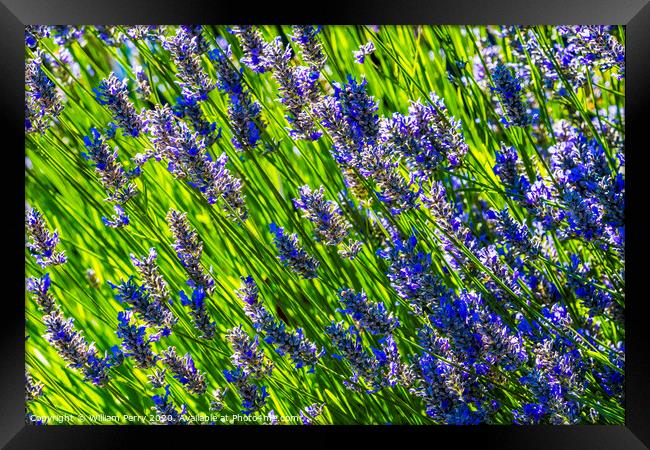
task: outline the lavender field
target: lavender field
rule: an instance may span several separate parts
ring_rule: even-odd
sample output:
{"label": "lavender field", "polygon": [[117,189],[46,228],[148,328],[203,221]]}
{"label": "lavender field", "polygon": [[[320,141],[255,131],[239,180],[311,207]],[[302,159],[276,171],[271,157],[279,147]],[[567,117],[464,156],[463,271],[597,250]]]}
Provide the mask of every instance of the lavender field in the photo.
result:
{"label": "lavender field", "polygon": [[191,26],[27,26],[25,32],[25,293],[26,422],[36,424],[326,425],[331,424],[624,424],[625,204],[625,32],[617,26]]}

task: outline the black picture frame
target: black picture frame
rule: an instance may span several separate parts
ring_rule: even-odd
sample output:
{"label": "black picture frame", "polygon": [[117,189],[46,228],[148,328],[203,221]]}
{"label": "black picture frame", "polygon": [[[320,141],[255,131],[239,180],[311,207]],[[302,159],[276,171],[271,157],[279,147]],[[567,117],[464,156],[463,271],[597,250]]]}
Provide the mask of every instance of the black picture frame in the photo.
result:
{"label": "black picture frame", "polygon": [[[144,438],[148,448],[181,442],[186,446],[195,438],[207,439],[211,446],[226,445],[225,437],[243,442],[253,438],[283,439],[286,444],[310,445],[314,442],[337,444],[354,436],[381,440],[399,433],[405,445],[441,446],[453,441],[455,449],[471,442],[480,448],[517,449],[641,449],[650,446],[650,335],[647,327],[649,304],[644,295],[644,205],[642,173],[648,140],[643,113],[650,101],[650,5],[647,0],[553,0],[531,1],[501,0],[456,0],[448,2],[382,1],[371,2],[353,1],[309,5],[305,2],[293,4],[232,2],[116,0],[103,1],[59,0],[2,0],[0,4],[2,68],[2,94],[1,123],[6,126],[3,140],[6,162],[4,203],[9,208],[2,218],[7,228],[3,237],[6,275],[1,286],[11,287],[4,297],[0,330],[2,379],[0,383],[0,445],[10,449],[79,448],[130,448],[136,437]],[[51,426],[41,427],[24,425],[24,274],[17,263],[23,252],[24,183],[20,150],[24,145],[23,106],[24,84],[24,26],[28,24],[186,24],[236,23],[256,24],[279,23],[362,24],[620,24],[626,26],[626,222],[627,234],[626,263],[626,417],[624,426],[581,426],[367,427],[249,427]]]}

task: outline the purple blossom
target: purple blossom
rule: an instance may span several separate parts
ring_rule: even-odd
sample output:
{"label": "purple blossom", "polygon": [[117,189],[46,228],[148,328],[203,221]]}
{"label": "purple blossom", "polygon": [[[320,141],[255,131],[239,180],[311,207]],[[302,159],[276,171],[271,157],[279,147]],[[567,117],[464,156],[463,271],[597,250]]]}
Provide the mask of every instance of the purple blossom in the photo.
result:
{"label": "purple blossom", "polygon": [[198,101],[206,100],[209,92],[214,89],[215,85],[201,65],[201,60],[200,35],[196,35],[193,31],[187,28],[179,27],[175,35],[167,38],[163,42],[163,47],[170,52],[175,65],[178,71],[176,75],[178,79],[177,83],[181,89],[182,96],[187,99],[194,99]]}
{"label": "purple blossom", "polygon": [[165,385],[165,381],[166,369],[155,369],[152,374],[148,375],[147,377],[153,389],[163,388]]}
{"label": "purple blossom", "polygon": [[506,192],[512,195],[522,197],[528,191],[530,184],[523,174],[523,165],[517,154],[517,150],[513,147],[501,143],[500,150],[495,152],[495,164],[493,168],[494,173],[498,176],[501,181],[506,187]]}
{"label": "purple blossom", "polygon": [[43,25],[25,25],[25,45],[33,50],[37,48],[39,43],[40,39],[45,38],[50,36],[50,32],[48,27]]}
{"label": "purple blossom", "polygon": [[201,332],[201,337],[205,339],[213,339],[215,335],[216,323],[211,318],[210,314],[208,313],[205,300],[206,300],[207,296],[204,286],[200,285],[195,287],[190,298],[186,295],[184,291],[179,292],[180,299],[183,306],[189,306],[191,309],[190,315],[192,316],[194,324],[197,330]]}
{"label": "purple blossom", "polygon": [[206,53],[209,49],[209,43],[204,37],[202,33],[203,27],[200,25],[179,25],[192,39],[196,38],[196,43],[199,53]]}
{"label": "purple blossom", "polygon": [[45,338],[57,351],[62,358],[68,363],[68,367],[74,368],[81,371],[85,381],[89,381],[98,386],[104,386],[109,380],[109,370],[116,363],[113,356],[99,357],[94,343],[88,344],[82,334],[73,327],[73,319],[66,319],[60,309],[56,308],[42,318],[46,328]]}
{"label": "purple blossom", "polygon": [[[154,301],[159,302],[161,306],[170,299],[170,295],[168,285],[161,274],[160,269],[156,261],[158,255],[155,248],[151,247],[146,257],[137,258],[134,254],[130,254],[130,258],[133,264],[136,268],[143,282],[143,286]],[[164,322],[172,322],[166,320]]]}
{"label": "purple blossom", "polygon": [[361,45],[357,51],[353,51],[354,57],[357,63],[362,64],[365,62],[365,57],[375,52],[375,47],[373,41],[369,41],[365,44]]}
{"label": "purple blossom", "polygon": [[25,220],[26,226],[26,232],[28,240],[27,247],[30,251],[31,255],[35,258],[38,265],[44,268],[53,265],[64,264],[67,260],[64,251],[57,251],[56,248],[60,241],[58,231],[50,232],[43,216],[41,212],[34,208],[29,208],[26,212]]}
{"label": "purple blossom", "polygon": [[229,32],[237,37],[243,50],[244,55],[240,61],[256,73],[263,73],[268,70],[267,63],[265,56],[267,45],[262,36],[259,30],[255,27],[247,25],[243,25],[230,28]]}
{"label": "purple blossom", "polygon": [[239,326],[229,330],[226,338],[232,349],[233,353],[231,358],[233,365],[242,369],[247,376],[257,379],[270,375],[273,367],[272,362],[266,358],[263,351],[259,348],[258,335],[252,340],[243,330],[240,324]]}
{"label": "purple blossom", "polygon": [[377,197],[389,206],[391,213],[396,214],[416,206],[417,194],[409,190],[409,186],[397,170],[399,161],[394,159],[394,153],[389,145],[379,145],[378,140],[380,128],[379,118],[376,112],[378,107],[373,97],[368,95],[365,87],[368,82],[364,79],[360,84],[349,75],[348,83],[343,85],[334,84],[335,95],[326,97],[315,107],[315,113],[321,120],[322,125],[328,130],[333,142],[332,154],[342,168],[346,183],[350,188],[357,191],[361,182],[357,174],[372,180],[378,188]]}
{"label": "purple blossom", "polygon": [[322,242],[327,245],[335,246],[339,244],[348,236],[351,225],[345,220],[340,209],[333,201],[325,200],[324,195],[324,188],[322,185],[318,191],[312,191],[308,185],[304,185],[299,188],[300,198],[293,198],[294,205],[297,209],[302,210],[302,216],[307,219],[315,225],[314,232],[317,241]]}
{"label": "purple blossom", "polygon": [[424,400],[427,415],[439,423],[459,425],[464,424],[471,424],[490,423],[498,405],[491,399],[486,390],[479,382],[476,376],[462,369],[462,362],[458,360],[458,355],[453,349],[448,339],[437,335],[430,329],[426,328],[420,331],[420,344],[426,349],[414,360],[412,385],[409,389],[411,393]]}
{"label": "purple blossom", "polygon": [[346,328],[342,322],[333,322],[324,330],[330,338],[338,353],[331,354],[335,358],[346,361],[350,366],[352,373],[351,378],[343,382],[345,386],[354,391],[359,391],[365,388],[366,393],[373,393],[384,387],[392,384],[390,378],[386,373],[387,369],[389,373],[392,369],[385,352],[374,349],[371,353],[364,348],[358,331],[352,326]]}
{"label": "purple blossom", "polygon": [[152,398],[154,405],[152,408],[161,419],[164,424],[171,425],[186,424],[187,422],[183,416],[187,413],[186,406],[182,404],[180,411],[176,409],[175,405],[169,400],[170,392],[170,387],[168,384],[165,388],[165,396],[155,395]]}
{"label": "purple blossom", "polygon": [[389,265],[387,274],[392,286],[400,297],[409,301],[417,315],[432,309],[446,289],[442,282],[432,272],[431,254],[425,253],[417,249],[417,237],[413,235],[406,240],[397,239],[388,247],[377,252],[378,256],[387,261]]}
{"label": "purple blossom", "polygon": [[43,314],[50,314],[58,307],[54,298],[49,292],[51,281],[49,273],[45,273],[41,278],[31,277],[27,279],[27,291],[33,294],[33,298],[36,302],[39,308]]}
{"label": "purple blossom", "polygon": [[314,424],[317,418],[322,414],[325,404],[314,403],[302,409],[299,413],[303,425],[310,425]]}
{"label": "purple blossom", "polygon": [[624,181],[622,175],[611,170],[604,149],[595,139],[590,139],[577,129],[560,123],[558,129],[558,143],[549,149],[551,157],[551,169],[560,189],[558,196],[564,207],[564,211],[559,214],[560,218],[565,218],[569,226],[568,232],[590,241],[602,241],[622,252],[624,244]]}
{"label": "purple blossom", "polygon": [[96,99],[100,104],[105,105],[111,110],[115,119],[122,128],[133,137],[137,137],[144,128],[146,124],[140,114],[136,111],[135,107],[128,97],[127,79],[120,81],[112,71],[107,78],[101,81],[98,87],[93,89],[96,95]]}
{"label": "purple blossom", "polygon": [[207,386],[205,375],[195,368],[193,359],[188,352],[183,358],[177,355],[175,347],[171,346],[161,354],[161,360],[166,367],[174,374],[173,376],[182,384],[189,393],[200,395],[206,392]]}
{"label": "purple blossom", "polygon": [[396,113],[389,119],[385,119],[381,124],[383,138],[387,144],[403,155],[411,169],[415,171],[415,175],[429,178],[435,170],[459,167],[468,149],[463,136],[460,122],[450,116],[442,100],[432,93],[430,105],[424,105],[418,101],[411,103],[407,116]]}
{"label": "purple blossom", "polygon": [[616,38],[611,32],[613,27],[598,25],[581,25],[577,26],[562,26],[558,27],[558,33],[568,41],[569,45],[574,45],[580,64],[588,66],[595,66],[604,71],[612,68],[616,68],[618,77],[622,79],[625,75],[625,48]]}
{"label": "purple blossom", "polygon": [[370,302],[363,291],[356,293],[350,289],[342,289],[339,294],[340,302],[346,307],[340,311],[351,315],[354,320],[358,321],[360,327],[368,331],[373,334],[386,335],[390,333],[399,326],[399,321],[392,313],[386,310],[383,302]]}
{"label": "purple blossom", "polygon": [[520,224],[514,220],[507,208],[495,213],[490,210],[491,215],[497,222],[497,232],[511,252],[515,255],[524,255],[528,257],[535,257],[541,254],[541,246],[532,236],[530,230],[526,224]]}
{"label": "purple blossom", "polygon": [[233,133],[232,143],[237,150],[249,150],[255,148],[261,137],[261,133],[265,126],[260,117],[261,109],[260,104],[252,99],[249,91],[243,86],[242,71],[237,71],[230,60],[231,51],[229,46],[225,51],[219,48],[209,52],[217,73],[219,90],[229,95],[228,113]]}
{"label": "purple blossom", "polygon": [[287,235],[282,227],[278,227],[274,222],[270,226],[270,231],[274,236],[273,241],[279,253],[278,258],[284,265],[305,279],[317,278],[317,270],[319,266],[319,261],[307,253],[300,245],[296,234]]}
{"label": "purple blossom", "polygon": [[200,261],[203,250],[203,243],[199,238],[196,230],[192,227],[187,218],[187,213],[181,213],[171,208],[167,215],[167,221],[175,241],[172,247],[177,253],[177,255],[189,276],[188,284],[194,288],[203,287],[206,293],[210,293],[214,285],[214,281],[203,269]]}
{"label": "purple blossom", "polygon": [[321,96],[317,82],[320,74],[311,67],[290,65],[292,54],[290,45],[285,48],[280,38],[277,38],[267,46],[265,53],[266,66],[272,71],[273,77],[278,85],[280,93],[280,100],[288,111],[287,119],[291,125],[290,134],[297,139],[317,140],[321,135],[312,116],[312,106],[320,101]]}
{"label": "purple blossom", "polygon": [[253,341],[239,326],[230,330],[227,336],[227,339],[233,351],[231,359],[236,368],[230,371],[224,370],[224,374],[228,382],[235,384],[242,400],[243,411],[246,415],[258,410],[265,405],[267,395],[266,388],[262,386],[261,388],[251,382],[254,379],[259,379],[264,377],[270,375],[273,365],[264,355],[263,351],[258,348],[258,340],[257,335]]}
{"label": "purple blossom", "polygon": [[160,297],[158,293],[154,294],[155,291],[149,291],[150,281],[146,277],[144,285],[139,285],[131,276],[127,281],[123,281],[118,285],[109,282],[109,286],[116,291],[115,299],[125,304],[138,314],[139,317],[152,327],[160,328],[164,335],[168,334],[173,326],[178,320],[164,303],[164,299]]}
{"label": "purple blossom", "polygon": [[57,25],[53,26],[48,26],[49,30],[49,34],[53,39],[56,44],[60,46],[65,46],[75,41],[79,41],[82,37],[84,33],[84,26],[78,26]]}
{"label": "purple blossom", "polygon": [[43,392],[44,385],[32,377],[26,369],[25,371],[25,403],[29,402],[41,396]]}
{"label": "purple blossom", "polygon": [[154,148],[144,155],[144,160],[154,156],[158,160],[165,158],[171,161],[172,155],[172,149],[176,147],[178,138],[179,131],[176,119],[170,106],[166,104],[163,106],[157,105],[154,109],[147,111],[147,130]]}
{"label": "purple blossom", "polygon": [[260,387],[250,382],[249,377],[240,366],[232,370],[224,370],[223,372],[227,381],[235,385],[242,401],[243,413],[247,415],[259,410],[266,405],[266,399],[269,395],[265,386]]}
{"label": "purple blossom", "polygon": [[37,55],[26,63],[25,76],[25,132],[37,131],[44,133],[50,125],[50,123],[58,117],[63,109],[63,105],[61,97],[53,81],[48,77],[43,69],[43,55],[37,51]]}
{"label": "purple blossom", "polygon": [[95,25],[93,28],[97,33],[97,35],[106,45],[114,47],[118,47],[124,43],[127,39],[125,35],[114,26]]}
{"label": "purple blossom", "polygon": [[187,120],[192,126],[195,131],[204,139],[206,148],[212,146],[221,136],[221,129],[216,133],[216,122],[209,123],[205,119],[199,103],[194,97],[184,97],[182,96],[177,99],[177,103],[174,107],[174,113],[180,118]]}
{"label": "purple blossom", "polygon": [[137,66],[134,71],[136,76],[137,92],[139,96],[143,99],[149,99],[152,95],[150,83],[145,71],[143,67]]}
{"label": "purple blossom", "polygon": [[242,277],[242,287],[237,291],[237,295],[244,303],[244,311],[251,320],[255,328],[263,332],[265,342],[274,345],[276,352],[280,355],[288,354],[294,363],[296,368],[310,366],[309,372],[314,372],[315,365],[324,353],[324,349],[319,353],[315,345],[306,339],[301,329],[294,331],[287,331],[285,323],[279,321],[264,307],[259,299],[257,286],[252,276]]}
{"label": "purple blossom", "polygon": [[96,171],[104,188],[108,195],[106,201],[123,204],[138,193],[137,187],[130,179],[138,172],[126,172],[118,158],[118,152],[117,147],[112,151],[97,129],[91,128],[91,136],[84,136],[84,142],[87,152],[81,153],[84,158],[93,162]]}
{"label": "purple blossom", "polygon": [[500,102],[502,110],[502,123],[507,126],[513,126],[524,127],[532,123],[532,117],[522,99],[522,88],[519,79],[513,75],[511,69],[507,68],[500,60],[496,66],[492,75],[495,86],[490,88],[496,94]]}
{"label": "purple blossom", "polygon": [[290,38],[298,44],[301,50],[303,60],[315,71],[321,71],[325,65],[326,57],[323,53],[322,46],[317,37],[318,34],[321,30],[321,26],[305,25],[292,25],[293,34]]}
{"label": "purple blossom", "polygon": [[[247,212],[242,191],[242,185],[241,180],[233,176],[226,166],[228,160],[227,153],[223,153],[214,161],[206,149],[205,139],[199,137],[197,132],[192,132],[183,121],[176,122],[171,121],[156,125],[156,135],[160,138],[155,144],[169,161],[168,169],[177,178],[187,180],[188,184],[200,191],[210,205],[222,201],[222,208],[231,219],[246,220]],[[161,110],[162,115],[167,113]]]}
{"label": "purple blossom", "polygon": [[102,221],[104,225],[110,228],[121,228],[130,224],[130,220],[128,216],[120,205],[114,205],[114,209],[115,213],[111,218],[102,217]]}
{"label": "purple blossom", "polygon": [[151,348],[151,342],[158,340],[159,336],[154,337],[154,335],[147,336],[146,330],[146,326],[137,326],[131,322],[132,316],[132,311],[123,311],[118,313],[118,325],[116,334],[122,341],[122,345],[125,351],[123,356],[134,358],[136,367],[143,368],[149,368],[155,366],[157,359]]}

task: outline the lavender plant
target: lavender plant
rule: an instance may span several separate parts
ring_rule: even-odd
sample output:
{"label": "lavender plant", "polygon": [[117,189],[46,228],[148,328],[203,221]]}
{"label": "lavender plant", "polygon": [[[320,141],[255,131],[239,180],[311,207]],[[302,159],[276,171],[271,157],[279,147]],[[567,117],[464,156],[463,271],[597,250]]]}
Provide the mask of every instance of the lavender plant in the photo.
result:
{"label": "lavender plant", "polygon": [[64,264],[67,260],[64,251],[57,251],[56,248],[60,242],[58,231],[50,232],[43,216],[37,209],[31,208],[26,211],[26,229],[28,240],[27,247],[38,264],[42,267],[53,265]]}
{"label": "lavender plant", "polygon": [[204,394],[207,388],[207,383],[205,379],[205,375],[196,368],[193,359],[188,352],[183,358],[177,355],[175,347],[173,346],[162,352],[161,356],[161,360],[166,367],[173,373],[173,375],[185,388],[190,393],[198,395]]}
{"label": "lavender plant", "polygon": [[188,424],[256,423],[285,424],[623,424],[625,416],[625,194],[625,32],[618,26],[261,26],[157,25],[33,26],[25,28],[25,288],[25,422],[50,425],[62,411],[93,418],[90,423],[132,424],[124,417],[146,417],[145,423]]}
{"label": "lavender plant", "polygon": [[106,105],[113,115],[118,124],[128,133],[133,137],[137,137],[140,133],[145,125],[143,120],[128,97],[127,79],[119,80],[112,72],[108,77],[101,82],[98,87],[94,89],[97,101],[102,105]]}

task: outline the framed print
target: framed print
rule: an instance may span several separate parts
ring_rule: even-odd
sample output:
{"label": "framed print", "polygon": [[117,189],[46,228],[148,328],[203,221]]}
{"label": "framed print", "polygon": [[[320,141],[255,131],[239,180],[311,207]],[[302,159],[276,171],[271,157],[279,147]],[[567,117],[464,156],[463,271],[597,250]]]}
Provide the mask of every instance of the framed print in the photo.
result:
{"label": "framed print", "polygon": [[25,262],[23,272],[6,280],[17,290],[2,341],[6,355],[3,442],[9,448],[100,448],[107,445],[129,447],[136,433],[145,439],[180,439],[205,433],[267,439],[295,432],[298,439],[401,435],[479,443],[490,448],[643,448],[648,445],[648,338],[644,332],[642,225],[642,110],[647,102],[648,6],[641,1],[624,5],[549,4],[540,17],[520,5],[490,5],[489,12],[458,8],[458,18],[433,6],[413,5],[408,16],[393,5],[378,5],[374,13],[351,3],[339,16],[260,10],[251,13],[163,3],[154,9],[138,2],[75,6],[35,2],[7,4],[4,30],[6,122],[14,124],[18,147],[24,146],[24,173],[12,147],[10,213]]}

